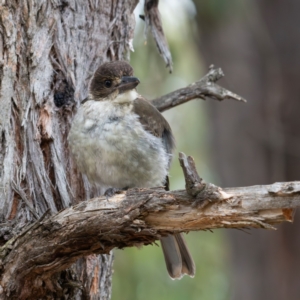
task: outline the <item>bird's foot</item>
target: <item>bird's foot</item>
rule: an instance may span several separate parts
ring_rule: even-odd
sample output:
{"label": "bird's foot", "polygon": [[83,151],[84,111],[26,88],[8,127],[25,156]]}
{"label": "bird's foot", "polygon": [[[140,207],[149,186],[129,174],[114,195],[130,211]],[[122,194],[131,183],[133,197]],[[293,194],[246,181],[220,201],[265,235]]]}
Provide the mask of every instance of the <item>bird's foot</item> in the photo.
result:
{"label": "bird's foot", "polygon": [[109,201],[109,198],[113,197],[115,194],[120,192],[121,191],[123,190],[116,188],[108,188],[105,192],[104,194],[106,198],[107,201]]}

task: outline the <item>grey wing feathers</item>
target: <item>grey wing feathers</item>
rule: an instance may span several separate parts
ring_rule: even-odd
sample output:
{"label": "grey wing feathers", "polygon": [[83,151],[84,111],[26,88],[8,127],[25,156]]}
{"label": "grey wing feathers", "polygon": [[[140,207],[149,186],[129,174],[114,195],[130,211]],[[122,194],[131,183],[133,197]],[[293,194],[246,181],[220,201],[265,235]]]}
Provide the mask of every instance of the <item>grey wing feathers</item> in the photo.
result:
{"label": "grey wing feathers", "polygon": [[139,117],[141,122],[145,129],[155,136],[162,138],[167,153],[172,154],[173,149],[175,148],[175,142],[170,126],[166,120],[160,112],[150,103],[146,100],[142,98],[137,98],[134,102],[134,111]]}

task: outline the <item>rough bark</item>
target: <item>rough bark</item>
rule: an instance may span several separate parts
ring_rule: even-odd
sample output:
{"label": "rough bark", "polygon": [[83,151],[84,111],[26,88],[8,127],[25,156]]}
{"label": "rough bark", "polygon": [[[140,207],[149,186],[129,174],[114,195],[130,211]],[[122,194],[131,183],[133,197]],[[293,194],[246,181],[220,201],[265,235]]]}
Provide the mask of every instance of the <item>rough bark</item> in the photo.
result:
{"label": "rough bark", "polygon": [[[291,182],[287,183],[278,183],[267,186],[257,186],[241,188],[232,188],[223,190],[211,184],[203,184],[200,191],[193,197],[184,190],[168,192],[163,189],[133,189],[116,195],[108,200],[102,197],[86,201],[64,210],[46,219],[46,215],[12,239],[1,249],[0,256],[3,270],[1,280],[2,293],[11,299],[25,299],[35,297],[45,297],[46,293],[53,288],[51,279],[74,263],[79,257],[95,254],[109,254],[111,249],[116,247],[120,248],[153,243],[163,235],[194,230],[203,230],[217,228],[256,228],[275,229],[272,225],[285,221],[292,221],[293,208],[300,206],[300,182]],[[80,284],[74,280],[72,286],[80,289]],[[110,256],[102,256],[102,260],[109,260]],[[92,284],[91,288],[97,291],[98,287]],[[90,255],[86,263],[92,259]]]}
{"label": "rough bark", "polygon": [[[70,123],[78,103],[87,96],[88,82],[95,68],[102,62],[114,59],[127,59],[130,44],[132,40],[135,22],[133,12],[138,0],[118,1],[95,1],[32,0],[18,1],[2,1],[0,8],[0,94],[1,98],[0,123],[0,219],[2,223],[0,240],[2,244],[11,238],[9,227],[17,231],[43,214],[47,210],[52,214],[95,195],[89,185],[77,171],[70,156],[66,141]],[[48,297],[52,299],[63,297],[93,299],[110,299],[112,258],[105,255],[98,257],[94,256],[82,259],[68,270],[56,275],[48,281]],[[80,282],[81,288],[75,291],[69,283],[76,280]],[[10,289],[20,289],[19,285]]]}

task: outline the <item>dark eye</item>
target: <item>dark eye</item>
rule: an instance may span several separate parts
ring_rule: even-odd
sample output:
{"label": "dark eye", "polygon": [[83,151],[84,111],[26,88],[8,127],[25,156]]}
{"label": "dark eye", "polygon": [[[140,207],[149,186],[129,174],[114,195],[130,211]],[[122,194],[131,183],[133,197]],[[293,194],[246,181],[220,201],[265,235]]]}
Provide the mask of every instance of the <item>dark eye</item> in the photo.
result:
{"label": "dark eye", "polygon": [[104,85],[105,83],[105,87],[110,88],[112,85],[112,81],[110,80],[105,80]]}

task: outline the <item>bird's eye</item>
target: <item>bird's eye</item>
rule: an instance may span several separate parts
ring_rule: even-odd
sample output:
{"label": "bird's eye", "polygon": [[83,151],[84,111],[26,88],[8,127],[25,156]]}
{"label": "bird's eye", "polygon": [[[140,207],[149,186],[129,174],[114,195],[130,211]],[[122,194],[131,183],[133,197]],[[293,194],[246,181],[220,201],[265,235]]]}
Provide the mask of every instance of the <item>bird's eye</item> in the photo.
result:
{"label": "bird's eye", "polygon": [[112,85],[112,81],[110,80],[105,80],[104,85],[105,83],[105,87],[110,88]]}

